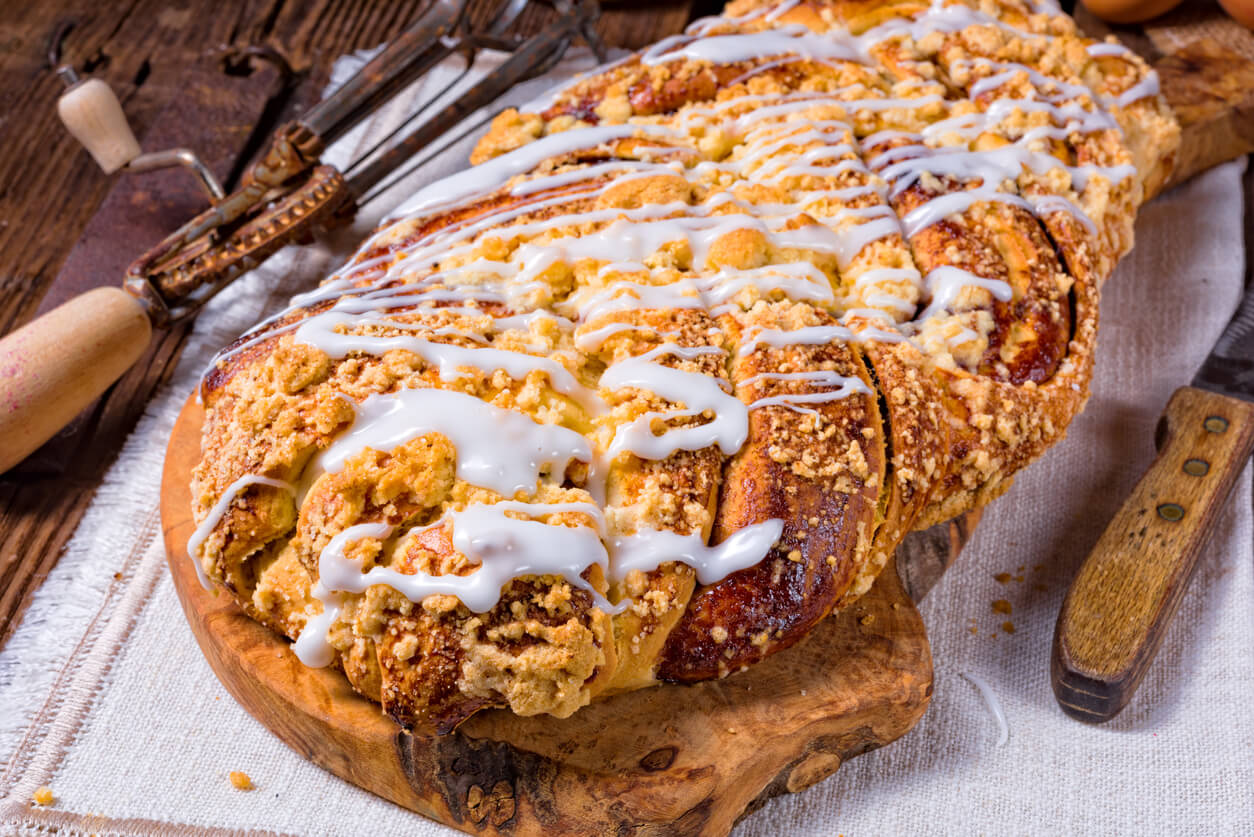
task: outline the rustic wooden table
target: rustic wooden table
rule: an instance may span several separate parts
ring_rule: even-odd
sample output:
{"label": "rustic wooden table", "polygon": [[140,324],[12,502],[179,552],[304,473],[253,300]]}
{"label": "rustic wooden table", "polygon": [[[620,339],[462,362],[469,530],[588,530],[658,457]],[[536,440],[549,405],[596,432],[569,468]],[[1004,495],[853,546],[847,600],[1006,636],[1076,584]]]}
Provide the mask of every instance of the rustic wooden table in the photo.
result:
{"label": "rustic wooden table", "polygon": [[[150,151],[184,144],[201,153],[229,189],[275,126],[317,97],[335,57],[391,39],[419,14],[427,0],[363,0],[357,2],[266,0],[135,0],[124,5],[75,0],[51,0],[35,3],[5,3],[0,11],[0,317],[0,335],[89,286],[118,283],[127,263],[204,205],[191,180],[181,171],[106,178],[55,117],[55,102],[64,88],[51,67],[49,52],[59,42],[60,60],[109,83],[119,96],[143,147]],[[20,467],[0,478],[0,648],[6,642],[28,601],[59,557],[124,438],[157,386],[172,372],[188,331],[185,327],[158,334],[145,358],[93,408]],[[597,28],[611,46],[638,47],[682,28],[690,18],[722,4],[689,0],[609,0]],[[543,26],[548,9],[532,8],[518,24],[521,32]],[[487,19],[501,0],[472,0],[472,20]]]}

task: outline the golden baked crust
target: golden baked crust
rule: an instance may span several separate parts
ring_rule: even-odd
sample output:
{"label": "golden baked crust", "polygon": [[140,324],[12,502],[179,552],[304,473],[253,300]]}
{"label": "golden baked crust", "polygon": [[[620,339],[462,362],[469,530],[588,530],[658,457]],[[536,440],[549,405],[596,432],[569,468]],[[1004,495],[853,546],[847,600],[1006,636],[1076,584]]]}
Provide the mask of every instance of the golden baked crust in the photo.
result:
{"label": "golden baked crust", "polygon": [[798,641],[825,615],[864,594],[905,533],[972,510],[1004,492],[1015,473],[1058,439],[1087,396],[1101,283],[1131,244],[1134,209],[1169,176],[1179,132],[1145,65],[1124,49],[1083,39],[1067,16],[1021,3],[736,2],[722,16],[569,85],[534,106],[502,112],[474,152],[475,168],[421,191],[324,285],[223,351],[205,380],[204,458],[194,472],[195,560],[255,618],[292,639],[307,662],[339,664],[355,687],[414,730],[447,731],[483,706],[566,716],[597,696],[667,681],[686,682],[728,675]]}

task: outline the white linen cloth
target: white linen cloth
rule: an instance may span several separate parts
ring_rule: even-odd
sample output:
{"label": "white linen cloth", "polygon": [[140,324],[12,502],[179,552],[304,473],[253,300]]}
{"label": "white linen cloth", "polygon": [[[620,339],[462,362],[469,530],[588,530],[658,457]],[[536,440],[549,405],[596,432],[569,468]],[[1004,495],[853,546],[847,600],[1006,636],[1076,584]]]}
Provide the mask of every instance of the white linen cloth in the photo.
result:
{"label": "white linen cloth", "polygon": [[[1061,714],[1049,690],[1048,663],[1053,626],[1066,584],[1112,514],[1153,456],[1153,426],[1173,389],[1188,381],[1236,306],[1243,280],[1241,175],[1243,162],[1220,167],[1144,207],[1137,228],[1137,247],[1106,287],[1094,397],[1065,440],[1021,476],[1011,492],[991,507],[964,553],[923,605],[936,666],[935,699],[919,726],[898,742],[845,764],[834,777],[803,793],[774,800],[738,825],[737,834],[1229,834],[1254,833],[1254,650],[1254,519],[1249,468],[1240,480],[1156,661],[1128,710],[1104,727],[1085,726]],[[192,639],[165,568],[156,509],[162,459],[174,418],[213,351],[334,267],[380,214],[423,182],[464,166],[469,144],[462,143],[375,204],[334,247],[292,248],[228,289],[203,312],[172,382],[153,403],[106,479],[71,543],[0,658],[0,834],[286,833],[316,835],[454,833],[354,787],[307,762],[247,715],[220,686]],[[330,158],[342,162],[426,96],[412,90],[332,149]],[[986,681],[1009,719],[1009,741],[998,747],[998,727],[978,690],[963,674]],[[257,790],[240,793],[226,779],[236,769],[250,774]],[[30,804],[33,791],[50,785],[58,801],[48,809]],[[550,81],[589,65],[587,57],[574,57],[550,74]],[[1009,617],[992,611],[998,598],[1012,603]],[[545,82],[514,93],[523,102]]]}

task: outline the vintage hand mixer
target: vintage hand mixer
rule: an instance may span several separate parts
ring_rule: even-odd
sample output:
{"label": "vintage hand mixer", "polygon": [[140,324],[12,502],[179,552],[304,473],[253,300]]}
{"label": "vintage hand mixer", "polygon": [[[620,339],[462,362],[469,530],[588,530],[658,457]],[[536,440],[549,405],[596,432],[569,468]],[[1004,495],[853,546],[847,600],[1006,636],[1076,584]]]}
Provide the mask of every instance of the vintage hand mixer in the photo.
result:
{"label": "vintage hand mixer", "polygon": [[[557,20],[529,39],[506,33],[533,0],[503,0],[486,30],[471,27],[466,0],[437,0],[413,24],[334,93],[276,132],[268,147],[229,196],[192,150],[175,149],[143,154],[113,91],[100,79],[80,79],[70,65],[56,70],[69,87],[58,102],[58,113],[70,132],[85,146],[106,174],[184,166],[197,177],[211,205],[131,264],[120,287],[101,287],[80,295],[0,339],[0,474],[15,465],[54,435],[100,395],[145,353],[154,327],[164,328],[191,318],[220,290],[287,244],[308,239],[330,227],[347,222],[361,206],[438,151],[482,125],[487,116],[451,134],[452,129],[516,85],[553,67],[577,38],[586,43],[602,61],[606,51],[592,28],[600,13],[596,0],[544,0],[557,14]],[[465,69],[407,120],[342,171],[319,159],[326,148],[442,61],[457,54],[463,57]],[[468,74],[485,48],[507,52],[510,56],[479,81],[466,86]]]}

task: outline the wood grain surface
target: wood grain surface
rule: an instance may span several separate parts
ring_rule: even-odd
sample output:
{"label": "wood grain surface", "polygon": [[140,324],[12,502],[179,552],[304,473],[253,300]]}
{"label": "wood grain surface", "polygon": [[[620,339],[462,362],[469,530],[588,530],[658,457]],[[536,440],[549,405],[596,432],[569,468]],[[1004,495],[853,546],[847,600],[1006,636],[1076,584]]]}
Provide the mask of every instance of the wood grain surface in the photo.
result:
{"label": "wood grain surface", "polygon": [[[187,619],[205,656],[225,687],[249,712],[299,754],[348,781],[414,811],[470,833],[529,835],[660,833],[675,835],[723,835],[743,815],[777,794],[799,792],[830,775],[847,759],[891,742],[908,731],[923,714],[932,692],[932,656],[920,616],[890,563],[868,594],[844,611],[823,621],[806,640],[738,675],[693,686],[662,686],[600,700],[563,720],[546,717],[520,718],[507,711],[480,712],[447,737],[421,738],[405,733],[372,702],[355,694],[339,670],[306,668],[291,651],[288,641],[246,617],[229,598],[202,589],[184,545],[194,528],[190,510],[189,472],[200,456],[201,408],[190,398],[173,430],[162,483],[162,524],[171,573]],[[963,543],[962,531],[942,526],[930,538],[954,549],[947,559],[935,560],[935,546],[926,549],[926,566],[947,566]],[[896,558],[910,563],[911,549]]]}
{"label": "wood grain surface", "polygon": [[1175,392],[1163,415],[1158,456],[1106,528],[1069,589],[1056,626],[1051,672],[1054,691],[1063,710],[1082,721],[1106,722],[1121,711],[1135,691],[1157,651],[1231,489],[1254,449],[1254,404],[1191,387],[1183,387]]}

